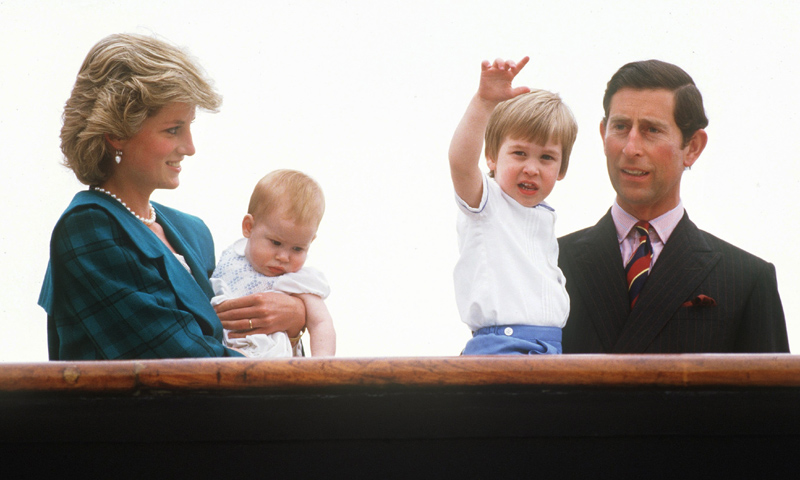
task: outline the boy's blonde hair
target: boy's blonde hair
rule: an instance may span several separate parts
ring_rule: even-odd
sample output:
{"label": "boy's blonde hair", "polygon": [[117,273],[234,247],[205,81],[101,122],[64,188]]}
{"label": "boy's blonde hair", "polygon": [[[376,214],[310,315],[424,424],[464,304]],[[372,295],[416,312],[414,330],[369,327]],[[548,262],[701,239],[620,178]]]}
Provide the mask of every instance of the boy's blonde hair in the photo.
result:
{"label": "boy's blonde hair", "polygon": [[106,141],[106,135],[122,139],[131,138],[138,132],[146,119],[158,113],[161,108],[172,102],[185,102],[216,113],[223,101],[197,62],[181,49],[156,38],[132,34],[114,34],[101,39],[88,53],[80,69],[70,97],[64,108],[61,135],[61,148],[65,157],[64,164],[73,170],[80,182],[90,185],[99,185],[109,178],[114,153]]}
{"label": "boy's blonde hair", "polygon": [[528,93],[500,103],[494,110],[489,119],[485,135],[485,155],[493,160],[497,160],[501,144],[508,138],[524,140],[543,145],[549,141],[560,142],[562,149],[562,161],[559,174],[564,176],[568,167],[570,154],[577,135],[578,128],[577,123],[570,109],[564,104],[559,95],[548,91],[535,89]]}
{"label": "boy's blonde hair", "polygon": [[318,183],[306,174],[295,170],[281,169],[269,173],[258,182],[251,197],[247,212],[257,220],[283,207],[285,214],[290,216],[297,223],[318,227],[325,210],[325,202],[322,190]]}

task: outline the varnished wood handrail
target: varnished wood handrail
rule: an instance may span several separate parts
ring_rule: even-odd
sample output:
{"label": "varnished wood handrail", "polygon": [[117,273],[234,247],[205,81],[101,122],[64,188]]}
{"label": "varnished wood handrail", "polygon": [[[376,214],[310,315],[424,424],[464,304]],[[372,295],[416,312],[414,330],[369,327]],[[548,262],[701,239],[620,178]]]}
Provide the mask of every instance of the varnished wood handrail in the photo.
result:
{"label": "varnished wood handrail", "polygon": [[695,386],[800,387],[800,356],[780,354],[745,355],[688,355],[573,355],[528,357],[435,357],[296,359],[260,361],[237,359],[211,359],[63,362],[0,364],[0,392],[48,391],[103,392],[113,393],[142,390],[190,391],[228,391],[262,389],[311,388],[362,386],[432,387],[440,386],[545,385],[578,386],[662,386],[691,387]]}

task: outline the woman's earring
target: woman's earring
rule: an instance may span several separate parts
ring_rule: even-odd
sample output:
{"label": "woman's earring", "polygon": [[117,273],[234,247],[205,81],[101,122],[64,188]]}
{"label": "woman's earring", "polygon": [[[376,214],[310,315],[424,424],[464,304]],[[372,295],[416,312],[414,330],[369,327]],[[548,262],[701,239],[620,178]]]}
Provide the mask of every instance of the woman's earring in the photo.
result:
{"label": "woman's earring", "polygon": [[123,152],[119,150],[116,150],[115,156],[114,159],[117,164],[120,164],[122,160],[122,156]]}

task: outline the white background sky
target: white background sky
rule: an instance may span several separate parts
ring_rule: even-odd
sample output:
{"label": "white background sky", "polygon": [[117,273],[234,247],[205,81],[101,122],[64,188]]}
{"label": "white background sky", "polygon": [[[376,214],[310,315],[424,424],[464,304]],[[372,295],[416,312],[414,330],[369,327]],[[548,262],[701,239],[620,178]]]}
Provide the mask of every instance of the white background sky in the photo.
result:
{"label": "white background sky", "polygon": [[46,361],[46,316],[36,303],[47,261],[51,228],[76,191],[84,188],[60,162],[60,116],[80,65],[91,46],[106,35],[120,32],[154,34],[190,50],[212,77],[225,102],[219,115],[199,113],[193,128],[197,154],[185,161],[180,189],[156,192],[153,199],[204,218],[215,238],[217,254],[241,235],[240,226],[254,182],[275,168],[296,168],[319,180],[327,197],[327,210],[307,263],[325,271],[333,290],[327,302],[338,332],[338,356],[433,356],[458,354],[470,335],[456,314],[451,273],[457,256],[454,203],[447,162],[449,139],[476,87],[482,59],[532,57],[516,83],[559,92],[576,115],[580,129],[567,176],[547,199],[558,211],[557,233],[561,235],[596,223],[613,201],[598,130],[606,81],[623,63],[657,57],[687,69],[703,93],[710,123],[708,147],[683,181],[682,198],[693,221],[708,231],[776,264],[792,349],[800,348],[800,255],[796,246],[778,250],[771,241],[796,242],[800,175],[800,93],[796,87],[800,72],[800,3],[781,1],[562,2],[518,1],[192,1],[0,0],[0,138],[2,227],[0,231],[0,362]]}

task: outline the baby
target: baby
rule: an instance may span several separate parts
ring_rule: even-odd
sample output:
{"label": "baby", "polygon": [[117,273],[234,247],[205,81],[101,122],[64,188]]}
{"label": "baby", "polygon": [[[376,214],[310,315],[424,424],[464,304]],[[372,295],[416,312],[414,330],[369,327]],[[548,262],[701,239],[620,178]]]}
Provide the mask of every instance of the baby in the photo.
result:
{"label": "baby", "polygon": [[[335,333],[332,320],[323,300],[329,293],[329,287],[323,273],[304,265],[310,245],[314,239],[325,208],[323,194],[318,184],[305,174],[292,170],[277,170],[267,175],[258,182],[251,197],[247,215],[243,219],[242,228],[244,237],[224,251],[211,279],[216,296],[211,301],[215,305],[229,299],[264,291],[275,291],[296,295],[303,300],[306,310],[306,325],[311,338],[310,344],[312,356],[333,356],[335,352]],[[225,331],[226,346],[235,348],[250,357],[289,357],[302,354],[302,344],[298,341],[294,348],[286,332],[248,335],[244,338],[229,338],[229,332]]]}
{"label": "baby", "polygon": [[[554,230],[556,216],[554,210],[544,202],[557,181],[565,176],[572,147],[577,135],[577,124],[571,112],[555,93],[523,87],[512,88],[512,80],[529,60],[527,56],[518,63],[498,59],[492,64],[484,60],[478,92],[471,101],[452,139],[449,154],[451,174],[459,210],[457,226],[460,256],[454,271],[454,282],[457,304],[461,318],[472,330],[474,337],[467,342],[463,354],[520,354],[561,353],[561,331],[569,314],[569,299],[565,286],[566,280],[558,266],[558,245]],[[479,161],[485,134],[485,153],[489,171],[488,177],[480,171]]]}

